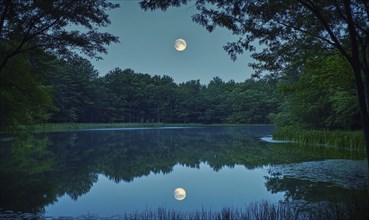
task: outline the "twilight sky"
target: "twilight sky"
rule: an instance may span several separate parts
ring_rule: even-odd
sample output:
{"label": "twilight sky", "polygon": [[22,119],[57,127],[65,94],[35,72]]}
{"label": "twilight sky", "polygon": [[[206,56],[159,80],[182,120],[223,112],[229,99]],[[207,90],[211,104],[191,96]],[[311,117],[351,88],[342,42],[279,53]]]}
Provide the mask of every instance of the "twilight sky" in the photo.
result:
{"label": "twilight sky", "polygon": [[[151,75],[168,75],[172,77],[176,83],[179,83],[194,79],[200,79],[201,83],[208,83],[213,77],[218,76],[225,81],[234,80],[237,82],[241,82],[248,78],[253,71],[248,65],[251,60],[249,52],[239,56],[237,61],[233,62],[228,55],[222,48],[226,43],[236,39],[229,31],[217,28],[214,32],[208,33],[205,28],[191,21],[191,15],[196,12],[196,8],[189,5],[179,8],[170,8],[164,12],[159,10],[152,12],[143,10],[138,6],[139,1],[122,1],[116,0],[111,2],[116,2],[120,4],[120,8],[109,11],[112,24],[103,30],[120,37],[120,44],[115,44],[108,46],[108,55],[102,55],[103,61],[90,60],[102,76],[116,67],[123,69],[130,68],[139,73],[147,73]],[[179,38],[184,39],[187,43],[187,49],[181,52],[176,51],[174,47],[174,41]]]}

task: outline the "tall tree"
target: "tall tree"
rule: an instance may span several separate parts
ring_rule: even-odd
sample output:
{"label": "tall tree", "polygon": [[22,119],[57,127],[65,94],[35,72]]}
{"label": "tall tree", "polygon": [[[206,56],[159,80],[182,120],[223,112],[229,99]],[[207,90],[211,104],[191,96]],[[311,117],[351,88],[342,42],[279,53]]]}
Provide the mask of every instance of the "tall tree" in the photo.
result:
{"label": "tall tree", "polygon": [[183,123],[194,122],[204,122],[204,116],[203,114],[205,110],[207,105],[204,101],[204,92],[205,86],[201,84],[199,80],[191,80],[184,83],[179,84],[178,89],[178,101],[177,116],[181,119]]}
{"label": "tall tree", "polygon": [[48,71],[46,74],[47,83],[53,87],[54,105],[58,110],[52,114],[50,121],[59,122],[94,122],[94,102],[96,94],[94,82],[98,76],[98,72],[93,67],[91,63],[87,60],[78,56],[75,56],[66,60],[60,60],[54,64],[52,70]]}
{"label": "tall tree", "polygon": [[230,109],[225,102],[226,97],[230,91],[229,90],[226,83],[220,78],[218,77],[214,77],[209,83],[205,91],[204,98],[207,105],[207,106],[204,113],[204,118],[207,123],[220,123],[225,122],[226,115],[230,113]]}
{"label": "tall tree", "polygon": [[347,130],[360,128],[360,117],[354,84],[354,78],[350,65],[343,57],[338,54],[317,54],[313,57],[305,64],[299,77],[297,78],[292,74],[285,74],[279,81],[279,89],[285,97],[284,102],[278,114],[273,115],[273,122],[280,126],[294,126],[312,129],[345,129]]}
{"label": "tall tree", "polygon": [[16,59],[10,61],[11,65],[0,73],[0,130],[6,130],[9,132],[17,131],[21,125],[37,123],[44,121],[48,118],[48,110],[53,109],[52,104],[52,98],[50,94],[52,88],[48,86],[43,82],[44,74],[48,69],[50,67],[46,64],[54,59],[39,50],[36,50],[29,54],[23,54]]}
{"label": "tall tree", "polygon": [[268,79],[263,79],[257,80],[253,79],[249,79],[244,82],[239,84],[227,95],[226,100],[227,105],[232,109],[231,115],[230,113],[227,118],[227,122],[234,123],[254,124],[256,123],[263,124],[270,123],[268,116],[272,113],[276,112],[278,107],[279,102],[278,95],[275,88],[276,88],[274,80]]}
{"label": "tall tree", "polygon": [[[224,0],[196,0],[195,5],[199,12],[193,16],[193,20],[202,25],[209,31],[213,31],[216,26],[225,27],[241,38],[236,42],[229,43],[224,47],[233,60],[245,50],[255,51],[255,46],[251,44],[258,39],[260,44],[266,45],[262,52],[254,53],[253,57],[259,62],[251,65],[259,71],[266,70],[276,73],[280,72],[290,65],[292,60],[299,58],[303,59],[308,54],[313,55],[316,50],[338,50],[350,64],[353,71],[360,112],[366,144],[366,149],[369,153],[369,67],[368,63],[369,31],[369,2],[365,0],[319,0],[315,1],[307,0],[236,0],[232,1]],[[142,8],[146,10],[160,9],[165,10],[172,5],[176,7],[191,2],[187,0],[145,0],[140,3]]]}

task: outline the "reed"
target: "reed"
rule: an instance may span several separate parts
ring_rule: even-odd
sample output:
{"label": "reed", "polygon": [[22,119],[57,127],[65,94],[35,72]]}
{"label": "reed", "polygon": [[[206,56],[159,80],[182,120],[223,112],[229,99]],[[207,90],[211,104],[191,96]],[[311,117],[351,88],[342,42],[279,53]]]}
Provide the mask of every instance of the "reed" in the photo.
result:
{"label": "reed", "polygon": [[[313,220],[328,219],[334,220],[343,219],[368,219],[369,216],[367,208],[369,204],[368,201],[368,193],[364,193],[365,195],[361,195],[358,197],[350,198],[350,202],[347,198],[343,200],[332,203],[317,203],[309,208],[297,206],[292,203],[285,203],[281,202],[276,204],[265,201],[252,203],[242,209],[228,207],[218,211],[215,211],[203,209],[192,212],[188,212],[164,208],[160,208],[152,210],[146,210],[141,212],[127,213],[121,216],[110,217],[105,219],[143,220],[292,220],[309,219]],[[96,218],[90,215],[88,219],[102,219],[96,216]]]}
{"label": "reed", "polygon": [[150,209],[140,212],[127,213],[123,215],[111,216],[106,218],[102,218],[96,215],[87,215],[78,217],[77,219],[113,219],[136,220],[266,220],[264,219],[274,220],[304,219],[305,213],[300,213],[291,207],[286,205],[270,203],[266,201],[258,203],[252,203],[244,209],[240,209],[228,207],[218,211],[215,211],[203,209],[197,211],[189,212],[164,208]]}
{"label": "reed", "polygon": [[65,216],[61,217],[48,217],[44,212],[32,213],[23,213],[8,211],[4,211],[0,209],[0,219],[71,219],[69,220],[77,219],[82,220],[86,219],[93,220],[107,219],[112,220],[116,219],[133,220],[292,220],[309,219],[313,220],[328,219],[332,220],[345,219],[369,219],[369,191],[365,190],[360,193],[349,195],[344,198],[340,198],[335,202],[319,202],[308,205],[303,203],[299,205],[292,202],[280,202],[276,204],[267,201],[255,202],[245,206],[245,208],[234,208],[228,207],[220,210],[202,209],[195,211],[183,211],[166,208],[150,209],[106,217],[102,217],[96,214],[90,213],[86,215],[75,217],[69,217]]}
{"label": "reed", "polygon": [[348,148],[354,150],[361,150],[365,148],[364,135],[362,131],[347,131],[333,130],[335,131],[327,130],[306,130],[293,127],[284,127],[282,128],[277,128],[273,133],[273,139],[284,140],[289,140],[297,142],[298,144],[307,145],[323,145],[331,147]]}

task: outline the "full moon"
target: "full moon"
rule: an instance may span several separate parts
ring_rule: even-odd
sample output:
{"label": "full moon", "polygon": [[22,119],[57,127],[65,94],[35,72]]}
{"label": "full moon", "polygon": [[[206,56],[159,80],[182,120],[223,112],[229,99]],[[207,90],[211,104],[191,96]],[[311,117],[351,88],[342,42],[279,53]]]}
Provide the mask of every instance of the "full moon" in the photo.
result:
{"label": "full moon", "polygon": [[177,51],[184,51],[186,49],[187,45],[185,40],[181,39],[177,39],[175,42],[174,46]]}
{"label": "full moon", "polygon": [[178,200],[184,200],[186,196],[186,191],[182,188],[177,188],[176,190],[175,188],[174,195],[175,199]]}

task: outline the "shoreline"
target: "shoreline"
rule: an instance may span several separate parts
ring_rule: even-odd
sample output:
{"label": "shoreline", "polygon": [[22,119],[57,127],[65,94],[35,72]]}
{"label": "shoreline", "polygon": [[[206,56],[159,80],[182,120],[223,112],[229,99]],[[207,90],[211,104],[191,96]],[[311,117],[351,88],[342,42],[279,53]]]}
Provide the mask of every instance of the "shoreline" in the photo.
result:
{"label": "shoreline", "polygon": [[232,127],[251,126],[275,126],[271,124],[212,124],[190,123],[59,123],[48,123],[44,124],[29,126],[28,125],[28,129],[33,132],[47,132],[68,131],[73,130],[92,129],[117,128],[115,129],[126,128],[148,128],[171,127],[213,127],[228,126]]}

